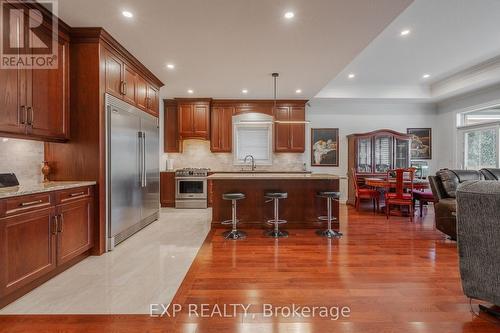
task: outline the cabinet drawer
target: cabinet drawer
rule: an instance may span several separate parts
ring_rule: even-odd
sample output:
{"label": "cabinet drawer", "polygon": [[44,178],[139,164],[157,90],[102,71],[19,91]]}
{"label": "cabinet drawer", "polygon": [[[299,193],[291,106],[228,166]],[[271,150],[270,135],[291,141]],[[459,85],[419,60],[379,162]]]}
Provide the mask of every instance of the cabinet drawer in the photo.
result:
{"label": "cabinet drawer", "polygon": [[53,205],[51,193],[40,193],[38,194],[28,195],[10,198],[4,200],[4,205],[5,209],[1,213],[0,211],[0,216],[8,216],[28,212],[39,209],[49,207]]}
{"label": "cabinet drawer", "polygon": [[77,187],[79,188],[74,188],[66,190],[57,191],[55,194],[55,199],[56,204],[59,204],[73,201],[85,198],[91,197],[92,193],[91,187]]}

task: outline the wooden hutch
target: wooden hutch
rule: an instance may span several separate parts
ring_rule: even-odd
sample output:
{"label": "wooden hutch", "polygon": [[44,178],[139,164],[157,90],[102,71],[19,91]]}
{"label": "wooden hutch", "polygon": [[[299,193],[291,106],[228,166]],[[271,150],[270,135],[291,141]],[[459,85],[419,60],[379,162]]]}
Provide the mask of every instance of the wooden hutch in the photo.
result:
{"label": "wooden hutch", "polygon": [[[364,179],[368,177],[384,177],[388,170],[398,168],[406,168],[410,166],[410,146],[411,140],[409,135],[386,129],[365,133],[348,135],[348,204],[354,205],[355,199],[354,181],[357,181],[359,185],[364,185]],[[358,179],[353,180],[352,168],[356,169]]]}

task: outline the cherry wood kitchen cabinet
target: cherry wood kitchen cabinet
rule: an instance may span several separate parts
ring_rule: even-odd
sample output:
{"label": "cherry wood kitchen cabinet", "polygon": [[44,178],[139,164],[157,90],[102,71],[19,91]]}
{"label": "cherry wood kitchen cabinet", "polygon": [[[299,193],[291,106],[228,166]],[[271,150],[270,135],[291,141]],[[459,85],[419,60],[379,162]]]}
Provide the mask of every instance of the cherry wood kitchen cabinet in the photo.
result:
{"label": "cherry wood kitchen cabinet", "polygon": [[110,94],[151,114],[157,118],[159,115],[159,87],[158,83],[153,84],[132,65],[122,56],[117,55],[117,53],[110,47],[104,49],[103,54],[105,85],[105,91]]}
{"label": "cherry wood kitchen cabinet", "polygon": [[[136,73],[135,92],[136,106],[147,112],[158,115],[159,102],[156,96],[163,84],[160,80],[108,33],[103,28],[70,28],[70,60],[71,68],[70,77],[71,91],[71,138],[66,144],[52,143],[45,143],[45,158],[51,167],[51,180],[57,181],[61,180],[82,181],[91,180],[97,182],[94,210],[98,222],[94,229],[94,245],[91,250],[91,254],[98,255],[104,253],[106,248],[106,196],[105,185],[107,181],[106,166],[106,125],[105,92],[122,99],[124,86],[122,82],[125,77],[124,72],[128,69],[126,89],[132,91],[129,82],[134,76],[132,71]],[[143,81],[146,81],[146,88]]]}
{"label": "cherry wood kitchen cabinet", "polygon": [[176,188],[175,179],[175,172],[171,171],[164,172],[160,172],[160,199],[161,207],[175,207],[175,186]]}
{"label": "cherry wood kitchen cabinet", "polygon": [[[57,39],[57,68],[34,68],[0,69],[0,135],[5,136],[48,141],[66,141],[69,137],[69,42],[68,27],[61,22]],[[45,10],[41,9],[45,21],[36,32],[37,37],[49,46],[52,41],[52,33],[47,27],[51,19],[50,14]],[[22,9],[31,8],[34,4],[23,4],[17,3],[11,5]],[[18,35],[19,40],[23,40],[27,36]],[[27,25],[30,20],[26,18],[22,22]],[[23,31],[29,31],[29,26],[25,26]]]}
{"label": "cherry wood kitchen cabinet", "polygon": [[210,147],[212,152],[232,152],[232,117],[234,113],[235,108],[230,106],[225,107],[213,107],[211,111],[211,131],[210,129],[211,137],[211,143]]}
{"label": "cherry wood kitchen cabinet", "polygon": [[179,136],[181,139],[196,138],[209,140],[210,129],[209,131],[210,122],[210,109],[211,99],[175,99],[178,103],[178,110]]}
{"label": "cherry wood kitchen cabinet", "polygon": [[294,121],[305,121],[305,107],[301,106],[279,106],[274,109],[275,123],[275,152],[294,152],[299,153],[305,151],[305,124],[293,124]]}
{"label": "cherry wood kitchen cabinet", "polygon": [[167,153],[178,153],[182,152],[182,143],[179,136],[179,132],[178,128],[179,124],[178,115],[178,104],[176,100],[170,99],[165,99],[164,102],[164,151]]}
{"label": "cherry wood kitchen cabinet", "polygon": [[0,199],[0,307],[14,300],[85,257],[94,244],[93,230],[95,221],[93,206],[94,202],[94,186],[85,186],[69,189]]}

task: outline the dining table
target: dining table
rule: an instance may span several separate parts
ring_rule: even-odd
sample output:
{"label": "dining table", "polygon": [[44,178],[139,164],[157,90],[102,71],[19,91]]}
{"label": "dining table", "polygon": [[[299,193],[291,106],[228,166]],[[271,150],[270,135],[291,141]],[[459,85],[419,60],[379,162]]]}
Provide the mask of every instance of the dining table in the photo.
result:
{"label": "dining table", "polygon": [[[370,177],[365,179],[365,185],[377,188],[385,189],[396,188],[396,179],[391,179]],[[429,184],[428,180],[424,179],[413,179],[413,188],[419,190],[423,190],[429,188]],[[411,182],[410,180],[405,180],[404,185],[409,187]]]}

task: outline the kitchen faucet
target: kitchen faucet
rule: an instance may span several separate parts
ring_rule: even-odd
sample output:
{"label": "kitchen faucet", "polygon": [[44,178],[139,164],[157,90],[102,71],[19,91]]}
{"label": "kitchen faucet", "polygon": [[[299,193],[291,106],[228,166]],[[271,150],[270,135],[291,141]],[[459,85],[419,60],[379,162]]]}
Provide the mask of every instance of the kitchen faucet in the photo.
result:
{"label": "kitchen faucet", "polygon": [[251,155],[247,155],[246,157],[245,155],[244,162],[245,164],[247,160],[247,158],[250,158],[251,160],[251,171],[254,171],[256,166],[255,165],[255,160],[253,156]]}

